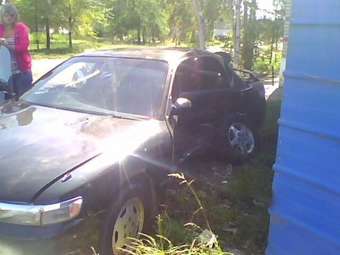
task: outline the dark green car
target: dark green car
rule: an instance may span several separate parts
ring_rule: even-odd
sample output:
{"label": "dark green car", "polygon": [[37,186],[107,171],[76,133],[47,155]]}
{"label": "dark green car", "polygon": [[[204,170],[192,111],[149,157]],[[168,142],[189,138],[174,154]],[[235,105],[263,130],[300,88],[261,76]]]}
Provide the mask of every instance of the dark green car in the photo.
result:
{"label": "dark green car", "polygon": [[126,244],[128,237],[135,237],[151,225],[158,207],[161,192],[169,172],[176,170],[177,166],[191,156],[204,151],[210,151],[235,160],[244,160],[256,151],[256,135],[264,119],[265,103],[263,86],[255,77],[243,82],[217,55],[204,51],[150,50],[120,52],[97,52],[71,58],[46,74],[35,83],[33,88],[17,101],[5,104],[0,109],[0,254],[86,254],[92,254],[92,247],[101,254],[119,254],[119,250]]}

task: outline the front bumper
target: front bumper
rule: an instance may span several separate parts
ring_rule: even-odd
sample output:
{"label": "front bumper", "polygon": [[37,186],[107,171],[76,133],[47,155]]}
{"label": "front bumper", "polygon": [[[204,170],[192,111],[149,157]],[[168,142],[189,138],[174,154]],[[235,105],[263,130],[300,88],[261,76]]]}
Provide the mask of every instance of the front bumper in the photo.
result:
{"label": "front bumper", "polygon": [[80,254],[82,255],[93,254],[92,247],[98,252],[99,242],[99,231],[101,224],[98,217],[87,217],[89,218],[73,220],[67,223],[54,225],[43,227],[34,227],[0,223],[0,255],[73,255]]}

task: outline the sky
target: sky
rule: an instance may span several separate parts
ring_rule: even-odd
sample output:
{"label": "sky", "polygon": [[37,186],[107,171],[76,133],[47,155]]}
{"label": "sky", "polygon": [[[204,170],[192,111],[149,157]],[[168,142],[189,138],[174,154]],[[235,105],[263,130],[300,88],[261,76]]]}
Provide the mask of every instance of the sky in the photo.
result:
{"label": "sky", "polygon": [[[272,4],[273,0],[257,0],[257,3],[259,9],[261,9],[257,11],[257,18],[263,18],[264,16],[268,18],[272,18],[272,15],[269,13],[274,9]],[[267,11],[264,11],[265,10]]]}
{"label": "sky", "polygon": [[266,9],[273,10],[273,3],[272,5],[273,0],[257,0],[258,7],[261,9]]}

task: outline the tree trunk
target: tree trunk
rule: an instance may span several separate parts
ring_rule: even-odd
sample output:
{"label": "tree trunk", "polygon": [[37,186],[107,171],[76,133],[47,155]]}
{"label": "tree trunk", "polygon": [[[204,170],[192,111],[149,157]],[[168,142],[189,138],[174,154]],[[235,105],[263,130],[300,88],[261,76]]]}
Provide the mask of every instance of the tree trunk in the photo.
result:
{"label": "tree trunk", "polygon": [[198,17],[199,27],[199,45],[200,49],[205,49],[206,45],[206,27],[205,20],[201,6],[198,0],[192,0],[193,2],[194,9],[196,13],[197,19]]}
{"label": "tree trunk", "polygon": [[138,45],[141,45],[141,29],[140,25],[138,25],[137,32],[137,39]]}
{"label": "tree trunk", "polygon": [[34,3],[34,16],[35,30],[36,36],[35,41],[37,48],[38,51],[40,49],[39,40],[38,22],[37,13],[37,0],[35,0]]}
{"label": "tree trunk", "polygon": [[45,19],[46,36],[46,46],[47,50],[50,50],[51,46],[50,30],[50,26],[49,19],[47,16]]}
{"label": "tree trunk", "polygon": [[[73,48],[72,37],[72,30],[69,30],[68,36],[69,44],[69,48],[72,49]],[[69,19],[71,19],[70,17]]]}
{"label": "tree trunk", "polygon": [[250,15],[249,32],[250,39],[249,48],[249,62],[247,68],[251,70],[254,64],[254,54],[256,38],[257,38],[256,31],[256,7],[257,5],[256,0],[252,0],[252,3],[250,11]]}
{"label": "tree trunk", "polygon": [[142,44],[145,45],[146,43],[146,39],[147,41],[146,36],[146,31],[145,26],[142,31]]}
{"label": "tree trunk", "polygon": [[[256,37],[256,0],[252,0],[252,2],[250,6],[249,5],[245,0],[244,5],[244,27],[243,40],[242,59],[243,67],[246,69],[252,69],[254,61],[254,53]],[[250,10],[250,12],[247,11]]]}
{"label": "tree trunk", "polygon": [[72,10],[71,3],[69,0],[69,20],[68,18],[69,26],[69,31],[68,35],[69,43],[69,47],[71,50],[73,46],[72,43],[72,26],[73,28],[72,23]]}
{"label": "tree trunk", "polygon": [[251,45],[249,33],[250,33],[250,29],[248,19],[249,21],[248,10],[248,2],[246,1],[243,2],[244,7],[243,16],[243,39],[242,37],[243,45],[241,54],[242,56],[242,64],[245,69],[250,69],[249,66],[249,62],[250,55],[249,57],[249,52]]}
{"label": "tree trunk", "polygon": [[152,43],[155,43],[157,41],[155,40],[156,34],[156,30],[155,26],[153,26],[151,32],[151,39]]}
{"label": "tree trunk", "polygon": [[235,36],[234,55],[234,63],[236,67],[239,67],[240,65],[240,54],[241,36],[241,4],[242,0],[236,0],[235,13]]}

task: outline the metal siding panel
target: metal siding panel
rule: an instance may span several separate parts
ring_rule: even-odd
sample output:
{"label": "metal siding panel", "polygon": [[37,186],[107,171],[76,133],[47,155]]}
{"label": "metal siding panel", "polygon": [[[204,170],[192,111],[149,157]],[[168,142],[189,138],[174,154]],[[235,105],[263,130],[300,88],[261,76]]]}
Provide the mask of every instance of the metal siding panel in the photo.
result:
{"label": "metal siding panel", "polygon": [[314,79],[310,80],[302,79],[303,78],[298,79],[287,77],[285,84],[285,91],[284,100],[281,113],[280,124],[284,124],[293,126],[297,128],[298,127],[305,130],[318,132],[320,136],[332,136],[333,139],[340,138],[340,85],[335,84],[325,81],[319,81]]}
{"label": "metal siding panel", "polygon": [[275,224],[275,228],[271,228],[270,233],[270,241],[267,248],[267,254],[284,255],[317,255],[332,255],[339,254],[339,248],[334,246],[325,246],[324,241],[320,238],[316,236],[306,228],[288,220],[286,220],[280,216],[276,216],[275,214],[272,214],[271,219],[271,224]]}
{"label": "metal siding panel", "polygon": [[290,29],[290,33],[288,47],[288,54],[287,65],[290,71],[303,74],[317,76],[322,78],[335,79],[340,79],[340,72],[338,72],[340,51],[340,21],[338,26],[307,25],[293,24]]}
{"label": "metal siding panel", "polygon": [[[338,195],[331,192],[323,187],[319,187],[319,183],[310,181],[303,178],[303,175],[297,175],[288,168],[281,166],[277,166],[276,169],[277,173],[274,187],[275,191],[278,195],[270,214],[275,214],[280,216],[285,219],[288,219],[292,222],[304,228],[309,232],[335,246],[340,246],[338,239],[340,232],[338,223],[340,206],[340,199]],[[302,242],[300,246],[304,246]]]}
{"label": "metal siding panel", "polygon": [[267,251],[267,255],[311,255],[315,254],[340,255],[340,80],[339,63],[340,49],[340,0],[294,0],[292,10],[292,23],[291,23],[284,97],[281,113],[279,139],[273,187],[273,203],[270,210],[271,222]]}
{"label": "metal siding panel", "polygon": [[[280,151],[274,169],[281,172],[288,172],[297,178],[302,179],[314,186],[316,192],[321,189],[326,190],[330,193],[340,195],[340,180],[338,164],[339,159],[340,144],[332,139],[324,139],[321,143],[316,134],[281,126]],[[338,226],[339,231],[340,231],[340,227]],[[304,155],[307,153],[307,157]]]}
{"label": "metal siding panel", "polygon": [[293,0],[292,19],[294,23],[299,22],[297,23],[314,24],[326,24],[339,23],[340,1],[336,0]]}

